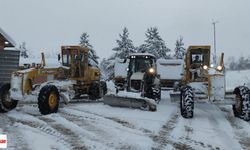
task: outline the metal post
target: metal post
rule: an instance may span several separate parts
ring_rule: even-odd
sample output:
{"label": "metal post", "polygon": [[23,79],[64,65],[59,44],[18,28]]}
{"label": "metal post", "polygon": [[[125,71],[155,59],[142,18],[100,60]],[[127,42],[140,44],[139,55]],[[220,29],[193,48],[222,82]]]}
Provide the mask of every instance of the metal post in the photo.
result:
{"label": "metal post", "polygon": [[212,23],[214,27],[214,50],[213,61],[215,65],[216,63],[216,23],[218,23],[218,21],[216,21],[212,22]]}

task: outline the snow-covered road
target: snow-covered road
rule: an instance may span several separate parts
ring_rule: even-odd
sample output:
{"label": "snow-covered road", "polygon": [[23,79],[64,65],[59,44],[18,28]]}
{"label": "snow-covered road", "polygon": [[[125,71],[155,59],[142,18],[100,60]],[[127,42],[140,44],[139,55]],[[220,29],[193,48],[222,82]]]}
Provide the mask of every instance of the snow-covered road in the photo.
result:
{"label": "snow-covered road", "polygon": [[158,108],[156,112],[150,112],[133,109],[123,108],[115,108],[99,103],[78,103],[70,104],[60,109],[58,113],[44,116],[40,115],[36,105],[27,104],[18,106],[17,109],[5,114],[0,114],[1,119],[0,124],[0,133],[6,133],[8,137],[8,149],[30,149],[34,150],[59,149],[92,149],[97,150],[108,149],[121,149],[142,150],[151,149],[155,150],[174,149],[224,149],[228,150],[243,149],[250,149],[250,123],[234,117],[230,106],[222,106],[218,107],[210,104],[195,104],[195,111],[193,119],[186,119],[182,118],[179,112],[178,104],[169,102],[168,92],[164,91],[162,101],[158,104]]}

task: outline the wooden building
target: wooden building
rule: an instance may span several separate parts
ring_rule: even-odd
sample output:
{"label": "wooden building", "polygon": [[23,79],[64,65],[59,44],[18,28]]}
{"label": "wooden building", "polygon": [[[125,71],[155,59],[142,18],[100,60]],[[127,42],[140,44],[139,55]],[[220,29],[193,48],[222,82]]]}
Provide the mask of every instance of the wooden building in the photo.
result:
{"label": "wooden building", "polygon": [[[0,28],[0,90],[5,85],[10,83],[11,75],[11,73],[19,68],[19,62],[20,52],[19,50],[15,48],[16,44],[12,38]],[[1,94],[1,90],[0,92]]]}

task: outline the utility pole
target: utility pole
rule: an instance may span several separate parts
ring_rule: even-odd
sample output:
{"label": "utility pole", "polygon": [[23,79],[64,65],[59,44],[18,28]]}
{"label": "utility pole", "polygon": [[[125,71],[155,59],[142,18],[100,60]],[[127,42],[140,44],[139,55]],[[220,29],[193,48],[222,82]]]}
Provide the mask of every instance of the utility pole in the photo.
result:
{"label": "utility pole", "polygon": [[215,22],[212,22],[214,29],[214,50],[213,61],[215,65],[216,63],[216,23],[218,23],[218,21],[213,21]]}

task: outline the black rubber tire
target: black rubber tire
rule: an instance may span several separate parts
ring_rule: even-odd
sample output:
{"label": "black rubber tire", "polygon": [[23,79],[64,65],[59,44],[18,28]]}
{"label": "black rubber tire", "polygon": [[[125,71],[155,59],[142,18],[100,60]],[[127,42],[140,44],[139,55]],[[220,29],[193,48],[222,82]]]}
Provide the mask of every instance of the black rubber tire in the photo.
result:
{"label": "black rubber tire", "polygon": [[248,87],[244,86],[240,86],[235,88],[233,93],[238,96],[240,97],[240,108],[235,108],[238,106],[234,105],[233,106],[233,111],[235,116],[240,118],[246,121],[249,121],[250,119],[250,91]]}
{"label": "black rubber tire", "polygon": [[18,103],[18,101],[16,100],[11,99],[11,100],[8,105],[5,104],[6,96],[8,96],[10,88],[10,84],[6,84],[2,86],[0,90],[0,113],[4,113],[9,111],[15,108],[16,108],[16,107]]}
{"label": "black rubber tire", "polygon": [[152,86],[147,88],[145,93],[144,96],[151,99],[154,99],[156,103],[160,103],[159,102],[161,99],[161,88],[159,87],[154,87]]}
{"label": "black rubber tire", "polygon": [[180,103],[180,107],[181,115],[185,118],[193,118],[194,104],[194,96],[192,88],[189,86],[185,86],[181,88]]}
{"label": "black rubber tire", "polygon": [[[59,92],[56,86],[52,85],[45,85],[40,91],[38,97],[38,106],[39,110],[42,115],[45,115],[53,113],[57,113],[59,105],[60,99]],[[56,99],[57,104],[56,104],[55,108],[51,108],[49,105],[49,97],[52,92],[54,92],[57,98]]]}
{"label": "black rubber tire", "polygon": [[100,99],[102,96],[101,91],[102,93],[101,89],[102,91],[100,83],[96,82],[93,82],[90,86],[89,90],[89,94],[87,95],[89,95],[89,99],[94,100]]}
{"label": "black rubber tire", "polygon": [[157,87],[159,88],[154,88],[153,91],[154,99],[158,104],[161,100],[161,87]]}
{"label": "black rubber tire", "polygon": [[107,85],[105,81],[100,81],[101,87],[103,90],[103,95],[106,95],[107,93]]}

